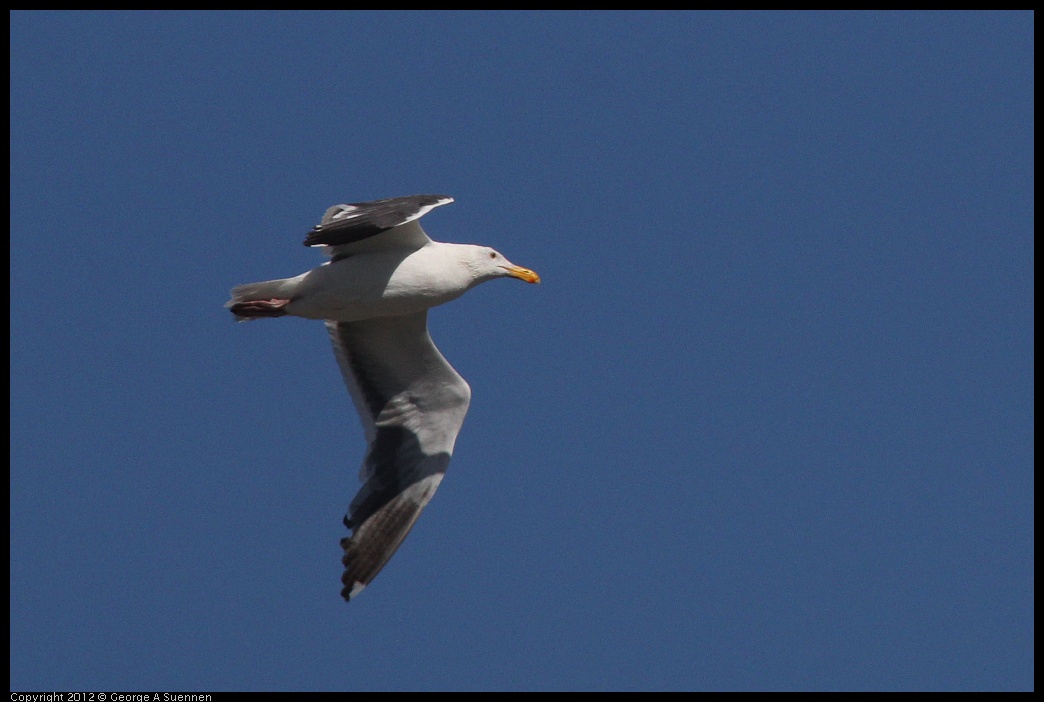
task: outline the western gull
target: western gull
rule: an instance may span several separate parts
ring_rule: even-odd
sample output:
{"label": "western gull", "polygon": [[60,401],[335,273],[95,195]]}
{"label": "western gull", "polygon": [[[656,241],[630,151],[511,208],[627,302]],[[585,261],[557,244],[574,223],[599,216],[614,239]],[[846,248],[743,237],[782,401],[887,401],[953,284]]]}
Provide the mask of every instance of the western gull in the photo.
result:
{"label": "western gull", "polygon": [[513,264],[493,248],[431,241],[417,221],[433,209],[454,201],[445,195],[416,195],[332,206],[304,240],[306,246],[323,248],[331,260],[300,276],[236,286],[227,305],[238,321],[289,315],[325,321],[340,368],[363,425],[368,446],[360,475],[363,486],[351,502],[344,523],[352,535],[341,540],[344,567],[342,595],[347,601],[359,594],[381,570],[405,538],[443,478],[470,401],[471,388],[438,351],[427,331],[428,308],[450,301],[480,283],[500,277],[514,277],[533,284],[541,282],[536,272]]}

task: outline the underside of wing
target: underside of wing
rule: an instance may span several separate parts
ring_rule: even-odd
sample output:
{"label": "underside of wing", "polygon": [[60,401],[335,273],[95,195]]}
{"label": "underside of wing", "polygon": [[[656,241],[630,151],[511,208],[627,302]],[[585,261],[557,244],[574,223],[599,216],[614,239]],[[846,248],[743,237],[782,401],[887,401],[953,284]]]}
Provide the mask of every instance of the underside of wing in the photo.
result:
{"label": "underside of wing", "polygon": [[[397,493],[355,529],[352,535],[341,540],[344,555],[342,561],[345,570],[342,576],[342,597],[349,601],[366,587],[385,565],[411,530],[418,517],[433,495],[444,475],[444,467],[442,472],[435,472]],[[444,461],[448,464],[449,456]]]}
{"label": "underside of wing", "polygon": [[416,314],[351,322],[327,322],[337,359],[366,431],[369,447],[360,476],[364,484],[352,502],[344,522],[353,534],[341,541],[344,552],[343,596],[348,599],[359,593],[379,572],[404,539],[442,480],[470,400],[470,389],[432,343],[426,329],[426,312]]}

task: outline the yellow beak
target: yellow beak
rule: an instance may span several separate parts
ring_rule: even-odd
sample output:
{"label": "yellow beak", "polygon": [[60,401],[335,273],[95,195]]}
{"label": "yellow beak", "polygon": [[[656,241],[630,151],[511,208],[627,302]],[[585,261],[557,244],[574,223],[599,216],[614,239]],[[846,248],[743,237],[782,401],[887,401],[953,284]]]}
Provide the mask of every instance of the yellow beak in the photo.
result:
{"label": "yellow beak", "polygon": [[540,283],[540,278],[535,271],[530,271],[529,268],[524,268],[520,265],[505,265],[504,268],[508,276],[522,280],[528,283]]}
{"label": "yellow beak", "polygon": [[540,283],[540,278],[538,274],[532,270],[517,266],[512,265],[505,268],[510,276],[515,277],[529,283]]}

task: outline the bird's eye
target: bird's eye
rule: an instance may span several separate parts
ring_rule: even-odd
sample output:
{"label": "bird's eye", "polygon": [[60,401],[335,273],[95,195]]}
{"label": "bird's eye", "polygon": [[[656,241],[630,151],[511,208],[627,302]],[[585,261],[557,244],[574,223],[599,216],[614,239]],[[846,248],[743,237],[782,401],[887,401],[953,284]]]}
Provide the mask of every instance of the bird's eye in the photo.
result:
{"label": "bird's eye", "polygon": [[490,258],[496,258],[497,254],[495,253],[497,252],[491,251],[489,253]]}

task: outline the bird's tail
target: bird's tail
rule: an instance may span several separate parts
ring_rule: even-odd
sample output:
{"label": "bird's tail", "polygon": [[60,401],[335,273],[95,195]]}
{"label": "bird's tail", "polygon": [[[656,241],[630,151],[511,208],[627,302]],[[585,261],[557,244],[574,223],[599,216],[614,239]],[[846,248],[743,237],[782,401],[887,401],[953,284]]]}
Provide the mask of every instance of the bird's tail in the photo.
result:
{"label": "bird's tail", "polygon": [[240,285],[232,289],[231,293],[232,297],[225,305],[235,316],[237,321],[247,321],[258,318],[283,316],[287,314],[285,307],[291,302],[293,291],[298,280],[294,278],[288,278]]}

